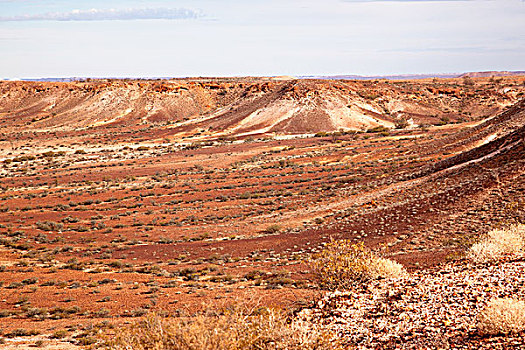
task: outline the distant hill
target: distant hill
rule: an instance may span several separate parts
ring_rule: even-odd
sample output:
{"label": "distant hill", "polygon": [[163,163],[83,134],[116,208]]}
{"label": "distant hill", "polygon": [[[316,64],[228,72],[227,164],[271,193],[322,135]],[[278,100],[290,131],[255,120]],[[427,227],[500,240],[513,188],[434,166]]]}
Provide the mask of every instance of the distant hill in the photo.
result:
{"label": "distant hill", "polygon": [[416,74],[392,75],[360,76],[362,75],[345,75],[323,76],[301,76],[302,79],[317,79],[340,80],[375,80],[379,79],[396,80],[414,80],[434,78],[459,78],[468,76],[469,77],[487,77],[516,76],[525,75],[525,71],[488,71],[484,72],[453,73]]}
{"label": "distant hill", "polygon": [[525,75],[525,71],[488,71],[484,72],[471,72],[460,75],[460,77],[464,77],[466,76],[475,78],[476,77],[489,77],[516,76]]}

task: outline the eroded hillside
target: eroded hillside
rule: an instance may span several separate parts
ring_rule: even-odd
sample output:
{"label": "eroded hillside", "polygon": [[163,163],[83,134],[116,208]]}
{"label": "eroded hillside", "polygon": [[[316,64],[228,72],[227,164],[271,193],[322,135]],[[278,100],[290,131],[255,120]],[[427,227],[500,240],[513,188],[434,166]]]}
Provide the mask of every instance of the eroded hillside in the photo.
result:
{"label": "eroded hillside", "polygon": [[138,132],[144,135],[175,138],[187,137],[198,138],[270,134],[299,134],[348,130],[365,130],[375,127],[433,125],[476,120],[494,115],[517,100],[524,93],[523,78],[517,78],[440,80],[426,81],[337,81],[246,79],[155,81],[103,81],[60,83],[20,82],[4,82],[0,84],[0,132],[67,132],[82,135],[88,128],[90,134],[117,135],[124,130]]}

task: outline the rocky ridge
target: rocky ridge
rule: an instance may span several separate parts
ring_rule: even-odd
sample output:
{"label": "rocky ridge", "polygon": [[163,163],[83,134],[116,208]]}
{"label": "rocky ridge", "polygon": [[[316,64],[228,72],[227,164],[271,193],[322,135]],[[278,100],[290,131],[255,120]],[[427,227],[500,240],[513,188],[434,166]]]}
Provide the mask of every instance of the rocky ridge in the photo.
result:
{"label": "rocky ridge", "polygon": [[525,333],[508,336],[484,337],[478,333],[476,325],[477,313],[493,298],[511,297],[524,300],[525,296],[525,263],[524,258],[512,261],[501,261],[493,264],[473,265],[464,261],[425,271],[418,271],[405,278],[381,280],[372,282],[364,288],[328,294],[318,302],[315,308],[302,310],[301,317],[320,324],[335,332],[346,341],[346,345],[360,349],[522,349],[525,345]]}

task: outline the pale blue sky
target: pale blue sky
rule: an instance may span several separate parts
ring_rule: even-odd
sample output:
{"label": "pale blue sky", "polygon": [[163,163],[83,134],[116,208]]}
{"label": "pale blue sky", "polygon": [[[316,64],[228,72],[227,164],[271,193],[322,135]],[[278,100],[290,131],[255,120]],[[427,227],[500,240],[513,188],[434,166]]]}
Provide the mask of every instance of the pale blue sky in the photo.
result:
{"label": "pale blue sky", "polygon": [[0,78],[22,78],[88,76],[105,77],[291,75],[384,74],[455,72],[489,70],[525,70],[525,2],[521,0],[405,0],[401,1],[353,0],[175,0],[125,0],[86,1],[60,0],[0,0]]}

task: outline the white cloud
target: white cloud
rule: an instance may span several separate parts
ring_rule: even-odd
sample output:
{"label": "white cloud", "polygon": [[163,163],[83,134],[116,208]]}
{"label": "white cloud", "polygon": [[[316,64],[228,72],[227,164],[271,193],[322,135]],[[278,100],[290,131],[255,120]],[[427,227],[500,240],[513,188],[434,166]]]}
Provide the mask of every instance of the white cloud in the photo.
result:
{"label": "white cloud", "polygon": [[0,21],[90,21],[125,20],[158,19],[164,19],[168,20],[181,19],[196,19],[204,15],[199,11],[183,8],[130,8],[128,9],[101,9],[79,10],[73,10],[69,12],[52,12],[40,14],[25,15],[5,17],[0,17]]}

